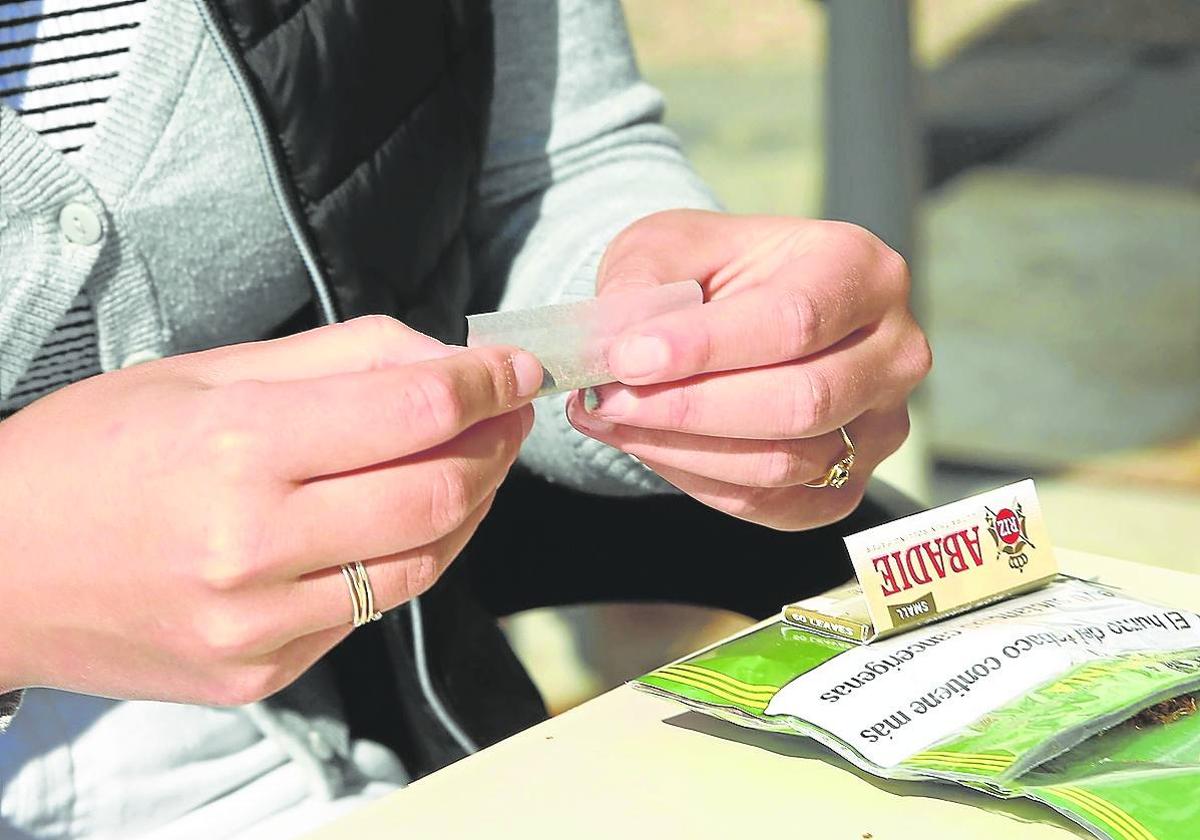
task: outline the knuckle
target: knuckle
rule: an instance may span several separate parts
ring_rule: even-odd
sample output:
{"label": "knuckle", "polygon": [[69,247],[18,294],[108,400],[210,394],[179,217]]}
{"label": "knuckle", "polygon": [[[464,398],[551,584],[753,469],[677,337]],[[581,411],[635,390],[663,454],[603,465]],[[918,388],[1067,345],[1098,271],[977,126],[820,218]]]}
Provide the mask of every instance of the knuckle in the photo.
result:
{"label": "knuckle", "polygon": [[882,274],[889,289],[893,289],[897,297],[903,300],[907,300],[911,293],[912,286],[911,273],[906,260],[900,253],[880,242],[883,252],[881,259]]}
{"label": "knuckle", "polygon": [[760,457],[755,484],[761,487],[782,487],[789,486],[797,482],[801,470],[806,461],[797,450],[793,442],[789,441],[773,445]]}
{"label": "knuckle", "polygon": [[451,381],[444,376],[432,373],[422,373],[411,380],[409,387],[401,389],[398,393],[397,421],[402,424],[420,423],[432,425],[435,429],[450,430],[458,429],[465,422],[466,410],[461,397]]}
{"label": "knuckle", "polygon": [[916,380],[918,382],[924,379],[931,372],[933,365],[933,353],[932,348],[925,333],[918,328],[912,342],[911,356]]}
{"label": "knuckle", "polygon": [[808,393],[810,398],[808,402],[806,418],[810,427],[816,426],[826,422],[832,413],[833,395],[832,386],[827,375],[819,370],[813,370],[809,372],[808,383]]}
{"label": "knuckle", "polygon": [[350,319],[341,323],[336,328],[362,336],[384,335],[395,335],[395,328],[400,327],[400,323],[395,319],[389,316],[381,314],[367,314]]}
{"label": "knuckle", "polygon": [[795,359],[807,354],[816,346],[821,320],[819,309],[813,295],[804,289],[793,287],[783,293],[778,310],[781,314],[784,330],[782,351],[786,358]]}
{"label": "knuckle", "polygon": [[410,343],[406,339],[413,335],[413,331],[398,320],[389,316],[380,314],[370,314],[353,319],[340,325],[360,348],[365,358],[365,366],[367,370],[378,370],[411,361],[404,348]]}
{"label": "knuckle", "polygon": [[251,617],[244,610],[235,610],[223,604],[203,609],[196,622],[195,634],[201,660],[217,663],[234,662],[245,658],[252,654],[262,639],[259,629],[253,625]]}
{"label": "knuckle", "polygon": [[532,405],[525,405],[516,414],[518,422],[519,444],[523,444],[525,439],[532,433],[536,420],[536,412]]}
{"label": "knuckle", "polygon": [[838,250],[845,251],[854,254],[861,254],[868,250],[872,250],[882,242],[871,231],[860,225],[850,222],[837,221],[828,223],[826,235]]}
{"label": "knuckle", "polygon": [[692,429],[697,421],[699,412],[697,396],[693,385],[684,384],[672,388],[665,392],[668,396],[665,408],[665,422],[668,428],[682,430]]}
{"label": "knuckle", "polygon": [[381,561],[370,565],[369,572],[375,584],[377,608],[387,611],[425,593],[437,582],[449,559],[442,556],[445,552],[438,543],[406,555]]}
{"label": "knuckle", "polygon": [[248,584],[255,576],[252,564],[246,561],[243,554],[227,551],[210,552],[209,558],[201,567],[198,576],[201,583],[206,589],[215,592],[231,592],[242,588]]}
{"label": "knuckle", "polygon": [[605,260],[610,261],[618,259],[631,249],[636,250],[636,244],[642,236],[642,225],[635,221],[621,230],[611,239],[605,253]]}
{"label": "knuckle", "polygon": [[911,275],[905,258],[872,231],[854,223],[837,223],[836,231],[829,234],[837,249],[855,257],[863,267],[873,269],[871,275],[880,278],[889,292],[906,299],[911,288]]}
{"label": "knuckle", "polygon": [[900,336],[894,343],[895,351],[889,367],[891,377],[895,383],[895,392],[905,394],[910,392],[929,375],[933,365],[933,356],[932,349],[926,336],[909,315],[902,324]]}
{"label": "knuckle", "polygon": [[229,592],[246,587],[264,573],[263,535],[262,526],[254,524],[258,520],[244,504],[230,500],[230,510],[213,512],[209,521],[196,577],[206,590],[218,592]]}
{"label": "knuckle", "polygon": [[887,459],[901,448],[909,436],[911,429],[911,420],[907,405],[903,404],[893,410],[888,411],[880,426],[870,437],[869,447],[864,453],[872,464],[877,464]]}
{"label": "knuckle", "polygon": [[491,394],[494,406],[511,406],[518,398],[515,372],[513,368],[512,358],[507,351],[502,351],[503,355],[492,353],[482,356],[481,361],[482,367],[481,376],[491,387]]}
{"label": "knuckle", "polygon": [[376,360],[382,362],[390,358],[389,348],[396,342],[404,337],[409,331],[401,322],[392,317],[380,314],[369,314],[352,319],[336,326],[354,339],[375,350]]}
{"label": "knuckle", "polygon": [[463,466],[455,460],[447,460],[442,469],[437,471],[429,497],[429,520],[438,534],[445,534],[454,530],[471,510],[471,483]]}
{"label": "knuckle", "polygon": [[809,369],[805,374],[804,387],[793,389],[783,389],[781,399],[785,401],[783,413],[785,426],[779,431],[785,435],[801,436],[812,429],[825,425],[832,414],[833,398],[832,386],[827,375],[818,369]]}
{"label": "knuckle", "polygon": [[207,463],[215,475],[234,483],[241,483],[258,474],[257,468],[261,464],[260,443],[256,434],[246,430],[225,428],[211,432],[207,437],[205,446]]}
{"label": "knuckle", "polygon": [[613,237],[603,255],[599,269],[599,285],[647,283],[651,285],[662,272],[661,257],[664,236],[678,238],[680,229],[686,229],[690,219],[690,211],[667,210],[653,213],[632,222]]}
{"label": "knuckle", "polygon": [[200,448],[207,469],[217,476],[231,482],[240,483],[261,475],[261,468],[267,455],[264,437],[254,421],[264,385],[259,381],[248,380],[229,384],[212,390],[205,409],[200,412],[199,423]]}
{"label": "knuckle", "polygon": [[693,369],[700,370],[712,370],[715,366],[714,361],[720,357],[721,349],[718,342],[714,341],[715,336],[708,330],[702,330],[696,338],[696,351],[697,357],[693,365]]}
{"label": "knuckle", "polygon": [[418,596],[430,589],[440,576],[439,565],[432,554],[425,553],[404,563],[403,578],[403,592],[405,601]]}
{"label": "knuckle", "polygon": [[891,445],[888,455],[896,451],[907,439],[911,430],[911,418],[907,406],[903,406],[898,413],[896,419],[892,426]]}
{"label": "knuckle", "polygon": [[503,417],[503,423],[501,437],[502,460],[509,464],[517,458],[526,436],[527,423],[532,421],[532,407],[526,407],[520,411],[511,413]]}
{"label": "knuckle", "polygon": [[653,246],[660,238],[663,225],[671,226],[673,215],[677,215],[677,211],[665,210],[652,213],[635,220],[620,231],[611,241],[608,251],[616,257],[629,253],[640,254],[646,252],[646,246]]}

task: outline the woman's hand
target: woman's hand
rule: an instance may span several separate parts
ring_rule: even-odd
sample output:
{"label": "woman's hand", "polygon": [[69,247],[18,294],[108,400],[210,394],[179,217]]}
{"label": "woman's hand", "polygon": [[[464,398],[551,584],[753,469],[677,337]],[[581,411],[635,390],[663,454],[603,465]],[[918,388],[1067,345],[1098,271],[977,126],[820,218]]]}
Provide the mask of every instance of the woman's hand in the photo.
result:
{"label": "woman's hand", "polygon": [[[704,287],[706,305],[656,317],[635,327],[612,343],[607,361],[620,383],[597,388],[598,403],[587,410],[579,393],[568,400],[568,418],[581,432],[636,456],[672,484],[710,506],[751,521],[786,530],[812,528],[841,518],[857,507],[872,469],[903,442],[908,430],[907,396],[931,368],[930,349],[909,308],[909,276],[903,259],[872,234],[851,224],[786,218],[738,217],[702,211],[670,211],[646,217],[627,228],[609,246],[599,270],[597,294],[694,278]],[[846,452],[838,427],[845,426],[857,447],[857,459],[845,487],[811,489]]]}
{"label": "woman's hand", "polygon": [[391,608],[425,591],[459,552],[482,519],[533,421],[529,400],[541,383],[541,366],[530,354],[502,348],[467,350],[445,346],[388,318],[369,317],[275,341],[240,345],[159,361],[81,381],[35,403],[0,425],[0,574],[5,598],[0,617],[0,688],[48,686],[99,695],[236,705],[265,697],[290,682],[351,630],[352,603],[339,566],[364,560],[379,609]]}

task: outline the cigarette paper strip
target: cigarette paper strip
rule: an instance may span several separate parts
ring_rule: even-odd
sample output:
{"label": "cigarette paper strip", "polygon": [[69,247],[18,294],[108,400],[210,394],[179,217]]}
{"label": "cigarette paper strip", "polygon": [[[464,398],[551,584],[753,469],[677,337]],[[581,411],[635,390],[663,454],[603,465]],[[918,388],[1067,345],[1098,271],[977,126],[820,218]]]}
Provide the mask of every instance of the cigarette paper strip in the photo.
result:
{"label": "cigarette paper strip", "polygon": [[704,292],[696,281],[688,280],[660,286],[634,289],[580,302],[468,316],[468,347],[515,346],[537,355],[544,368],[544,381],[538,396],[590,387],[614,381],[607,364],[607,352],[613,340],[631,326],[660,314],[702,304]]}

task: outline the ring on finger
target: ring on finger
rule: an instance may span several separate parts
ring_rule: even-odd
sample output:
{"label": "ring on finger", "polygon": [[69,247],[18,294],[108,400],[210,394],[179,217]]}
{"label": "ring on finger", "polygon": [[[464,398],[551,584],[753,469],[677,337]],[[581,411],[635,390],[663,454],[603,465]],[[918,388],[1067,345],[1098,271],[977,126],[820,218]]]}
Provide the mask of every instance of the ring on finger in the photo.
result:
{"label": "ring on finger", "polygon": [[805,487],[816,489],[827,487],[841,488],[849,481],[851,470],[854,464],[856,456],[856,448],[845,427],[840,425],[839,429],[846,451],[842,458],[830,467],[825,476],[817,483],[803,483]]}
{"label": "ring on finger", "polygon": [[341,571],[349,589],[353,612],[352,625],[356,628],[381,618],[383,614],[375,609],[373,590],[365,568],[361,560],[350,564],[341,565]]}

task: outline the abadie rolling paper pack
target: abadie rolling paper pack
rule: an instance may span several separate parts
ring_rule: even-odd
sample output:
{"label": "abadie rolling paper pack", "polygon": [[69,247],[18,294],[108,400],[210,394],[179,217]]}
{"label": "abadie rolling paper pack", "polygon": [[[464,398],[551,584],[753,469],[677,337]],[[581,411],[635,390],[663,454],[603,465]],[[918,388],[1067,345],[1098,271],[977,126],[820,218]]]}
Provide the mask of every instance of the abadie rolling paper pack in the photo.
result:
{"label": "abadie rolling paper pack", "polygon": [[823,635],[863,643],[1039,587],[1055,578],[1057,567],[1032,481],[1026,480],[873,528],[844,538],[858,583],[783,608],[785,621]]}

